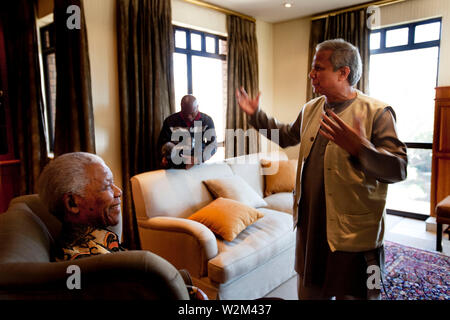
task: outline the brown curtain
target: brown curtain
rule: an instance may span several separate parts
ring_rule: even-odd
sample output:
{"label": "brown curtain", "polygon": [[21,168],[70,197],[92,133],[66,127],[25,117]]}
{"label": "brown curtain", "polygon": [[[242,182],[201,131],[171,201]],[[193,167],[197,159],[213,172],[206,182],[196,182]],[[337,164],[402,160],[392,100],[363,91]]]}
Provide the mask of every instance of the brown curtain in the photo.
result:
{"label": "brown curtain", "polygon": [[175,112],[174,95],[173,66],[172,57],[174,49],[174,43],[171,14],[171,1],[161,0],[117,0],[117,24],[120,102],[122,155],[124,223],[123,228],[125,246],[131,249],[139,248],[139,239],[131,192],[130,178],[139,173],[156,169],[158,165],[157,141],[164,119],[170,114]]}
{"label": "brown curtain", "polygon": [[27,0],[17,0],[15,1],[2,1],[0,5],[1,22],[3,27],[6,51],[8,82],[8,92],[4,92],[9,98],[13,128],[13,134],[15,142],[16,157],[20,158],[20,194],[28,194],[37,192],[37,182],[40,172],[47,160],[47,153],[44,130],[44,122],[38,56],[38,47],[36,25],[35,2]]}
{"label": "brown curtain", "polygon": [[[366,9],[361,9],[332,16],[312,21],[310,39],[309,66],[311,66],[315,51],[316,45],[326,40],[341,38],[355,45],[359,50],[363,65],[363,70],[361,78],[356,87],[363,92],[368,93],[368,80],[369,60],[370,56],[369,47],[369,39],[370,31],[367,27],[367,18]],[[317,96],[313,92],[310,81],[308,81],[307,94],[307,99],[309,100]]]}
{"label": "brown curtain", "polygon": [[[83,2],[79,0],[55,0],[54,11],[55,39],[55,49],[57,82],[54,149],[55,156],[68,152],[81,151],[95,153],[95,137],[91,87],[90,66],[87,33],[83,7]],[[67,13],[68,6],[77,5],[80,9],[80,28],[71,29],[66,25],[74,13]]]}
{"label": "brown curtain", "polygon": [[[232,15],[227,15],[228,47],[228,69],[226,129],[234,129],[232,131],[227,130],[225,138],[225,157],[227,158],[259,151],[259,136],[253,130],[247,131],[251,127],[248,122],[247,115],[241,110],[236,101],[235,92],[237,88],[244,87],[250,97],[256,97],[259,91],[258,74],[258,54],[256,32],[256,26],[254,22]],[[228,134],[233,131],[233,135]],[[248,136],[243,135],[247,132]],[[237,131],[235,129],[243,129]]]}

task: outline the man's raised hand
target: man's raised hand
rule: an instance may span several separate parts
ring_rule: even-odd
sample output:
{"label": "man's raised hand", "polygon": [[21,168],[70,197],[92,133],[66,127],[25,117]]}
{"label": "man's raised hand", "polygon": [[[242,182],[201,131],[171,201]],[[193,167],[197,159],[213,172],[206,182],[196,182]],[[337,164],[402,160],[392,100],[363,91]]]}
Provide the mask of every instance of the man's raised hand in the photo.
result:
{"label": "man's raised hand", "polygon": [[236,89],[236,96],[238,104],[243,111],[247,114],[249,115],[253,115],[256,111],[258,108],[259,104],[259,100],[261,93],[259,92],[255,99],[250,99],[248,95],[243,87],[239,88],[241,89]]}

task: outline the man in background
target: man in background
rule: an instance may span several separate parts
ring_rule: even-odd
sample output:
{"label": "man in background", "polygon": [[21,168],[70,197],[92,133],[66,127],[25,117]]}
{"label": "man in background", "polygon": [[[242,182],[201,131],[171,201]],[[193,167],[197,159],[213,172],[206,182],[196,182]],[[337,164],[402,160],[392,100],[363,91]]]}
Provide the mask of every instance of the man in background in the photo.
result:
{"label": "man in background", "polygon": [[160,153],[161,167],[165,169],[171,168],[188,169],[195,165],[206,161],[212,157],[217,151],[216,134],[213,119],[206,114],[199,111],[199,105],[197,99],[192,95],[185,95],[181,101],[181,111],[171,115],[165,119],[158,141],[158,150]]}

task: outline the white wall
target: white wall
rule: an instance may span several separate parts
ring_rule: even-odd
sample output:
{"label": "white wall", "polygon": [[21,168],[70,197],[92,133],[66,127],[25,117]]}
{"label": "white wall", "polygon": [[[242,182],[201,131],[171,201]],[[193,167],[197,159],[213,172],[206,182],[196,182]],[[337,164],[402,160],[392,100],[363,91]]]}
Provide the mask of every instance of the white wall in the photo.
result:
{"label": "white wall", "polygon": [[226,36],[227,32],[226,25],[226,15],[217,11],[192,4],[179,0],[172,0],[172,20],[174,24],[203,31]]}
{"label": "white wall", "polygon": [[[274,102],[272,110],[272,115],[280,121],[285,123],[289,123],[295,121],[301,108],[306,101],[306,89],[308,78],[307,76],[309,71],[308,60],[310,25],[310,20],[307,18],[274,24]],[[287,148],[285,151],[290,159],[298,158],[299,146]]]}
{"label": "white wall", "polygon": [[[122,186],[121,148],[120,141],[119,104],[118,85],[117,49],[116,36],[116,25],[115,21],[116,11],[115,0],[103,0],[99,1],[85,0],[83,2],[86,22],[91,73],[91,80],[95,133],[96,153],[103,158],[112,171],[117,185]],[[41,18],[53,12],[53,0],[38,0],[38,17]]]}
{"label": "white wall", "polygon": [[89,1],[83,1],[87,30],[91,75],[92,95],[94,115],[96,149],[96,153],[103,158],[106,163],[111,169],[117,185],[122,187],[121,147],[120,138],[120,120],[119,105],[118,82],[118,69],[116,31],[116,25],[115,21],[116,11],[115,0]]}

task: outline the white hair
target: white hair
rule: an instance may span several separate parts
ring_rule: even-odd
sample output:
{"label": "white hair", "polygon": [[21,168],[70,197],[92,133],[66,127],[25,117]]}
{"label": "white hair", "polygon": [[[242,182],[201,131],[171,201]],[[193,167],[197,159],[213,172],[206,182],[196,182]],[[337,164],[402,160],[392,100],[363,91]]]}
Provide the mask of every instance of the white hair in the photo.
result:
{"label": "white hair", "polygon": [[63,196],[66,194],[74,194],[84,196],[85,187],[90,183],[90,178],[87,174],[86,167],[91,164],[97,164],[106,165],[100,157],[94,154],[83,152],[73,152],[64,154],[51,161],[44,169],[40,175],[38,184],[39,196],[50,212],[62,221],[64,214],[64,207]]}
{"label": "white hair", "polygon": [[361,77],[362,73],[362,62],[359,51],[355,46],[348,42],[342,39],[334,39],[332,40],[327,40],[321,43],[316,46],[316,52],[320,50],[331,50],[332,52],[330,57],[330,61],[335,71],[342,67],[348,66],[350,68],[350,72],[347,79],[350,85],[355,86]]}

